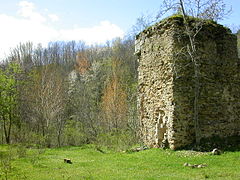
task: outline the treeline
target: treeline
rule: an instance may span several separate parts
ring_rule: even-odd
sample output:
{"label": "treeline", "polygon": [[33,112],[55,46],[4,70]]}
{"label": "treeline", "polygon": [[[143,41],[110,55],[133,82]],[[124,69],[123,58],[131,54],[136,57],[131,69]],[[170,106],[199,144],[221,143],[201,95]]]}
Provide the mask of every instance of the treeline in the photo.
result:
{"label": "treeline", "polygon": [[87,46],[82,42],[58,42],[50,43],[46,49],[40,45],[35,47],[32,43],[21,44],[12,50],[8,58],[1,64],[0,71],[0,143],[3,144],[20,143],[47,147],[51,147],[71,145],[80,145],[88,143],[92,143],[114,147],[126,147],[138,141],[137,132],[138,126],[136,104],[137,72],[137,62],[134,53],[134,39],[130,38],[117,39],[102,46]]}

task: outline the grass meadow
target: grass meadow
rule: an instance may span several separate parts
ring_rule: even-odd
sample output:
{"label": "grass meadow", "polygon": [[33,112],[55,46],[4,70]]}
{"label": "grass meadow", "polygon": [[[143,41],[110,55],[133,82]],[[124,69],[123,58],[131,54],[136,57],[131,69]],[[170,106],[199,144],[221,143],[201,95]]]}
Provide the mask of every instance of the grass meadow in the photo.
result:
{"label": "grass meadow", "polygon": [[[0,179],[13,179],[48,180],[55,179],[53,180],[69,179],[73,180],[86,179],[98,179],[109,180],[134,179],[139,180],[144,179],[148,180],[159,179],[187,179],[222,179],[224,180],[233,179],[240,180],[240,152],[224,152],[220,155],[212,155],[208,152],[182,151],[176,151],[157,149],[151,149],[138,152],[116,152],[105,150],[99,151],[94,145],[88,145],[80,147],[69,147],[46,149],[32,148],[28,148],[18,145],[13,146],[0,146],[0,155],[1,159],[0,170]],[[208,166],[201,168],[195,168],[182,166],[184,163],[197,164],[204,164]],[[70,158],[73,164],[64,163],[64,158]]]}

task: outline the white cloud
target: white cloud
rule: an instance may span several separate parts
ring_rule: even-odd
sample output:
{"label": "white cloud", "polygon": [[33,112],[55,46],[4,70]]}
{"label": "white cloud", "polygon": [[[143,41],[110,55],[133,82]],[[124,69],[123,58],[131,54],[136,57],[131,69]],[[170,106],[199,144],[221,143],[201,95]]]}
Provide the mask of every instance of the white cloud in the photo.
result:
{"label": "white cloud", "polygon": [[4,26],[1,26],[0,31],[0,58],[3,58],[3,55],[8,53],[10,49],[10,48],[14,47],[20,43],[21,42],[25,42],[30,41],[34,43],[41,43],[46,46],[48,42],[51,41],[57,40],[57,36],[58,32],[53,28],[49,27],[46,25],[40,22],[34,21],[27,19],[21,19],[9,16],[2,14],[0,14],[0,24],[4,24]]}
{"label": "white cloud", "polygon": [[108,21],[103,21],[98,25],[93,27],[85,28],[78,28],[62,30],[58,31],[60,32],[60,39],[67,41],[75,39],[84,41],[88,44],[101,43],[103,43],[116,37],[122,37],[124,33],[123,32],[117,25],[113,24]]}
{"label": "white cloud", "polygon": [[54,22],[59,21],[59,17],[55,14],[48,14],[48,16],[51,20],[52,21]]}
{"label": "white cloud", "polygon": [[59,19],[57,15],[48,13],[48,15],[44,16],[37,11],[33,3],[26,1],[22,1],[18,4],[19,6],[18,17],[10,16],[4,14],[0,14],[0,24],[2,24],[0,31],[0,60],[4,55],[8,53],[10,48],[14,47],[21,42],[25,42],[30,41],[36,44],[41,43],[45,46],[51,41],[57,41],[84,40],[88,44],[103,43],[116,37],[122,37],[124,33],[118,26],[108,21],[101,21],[98,25],[91,27],[86,28],[76,27],[71,28],[67,29],[58,29],[51,26],[51,22],[58,21]]}
{"label": "white cloud", "polygon": [[18,4],[20,8],[20,10],[19,8],[18,14],[23,17],[28,18],[33,21],[40,22],[45,22],[46,20],[41,14],[35,11],[35,7],[33,3],[26,1],[22,1]]}

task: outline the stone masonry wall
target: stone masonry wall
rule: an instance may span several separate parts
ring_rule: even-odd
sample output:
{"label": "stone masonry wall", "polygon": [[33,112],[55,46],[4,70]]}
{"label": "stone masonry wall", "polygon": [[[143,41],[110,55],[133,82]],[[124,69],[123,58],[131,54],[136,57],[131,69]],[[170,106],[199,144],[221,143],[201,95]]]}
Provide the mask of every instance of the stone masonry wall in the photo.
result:
{"label": "stone masonry wall", "polygon": [[141,41],[137,42],[141,47],[141,57],[139,65],[139,114],[141,121],[142,132],[143,141],[148,145],[152,147],[158,147],[160,142],[164,139],[170,139],[163,136],[171,136],[172,134],[171,124],[173,119],[173,79],[172,62],[170,54],[172,54],[173,45],[174,41],[173,36],[168,33],[173,33],[170,31],[165,31],[160,34],[155,34],[150,37],[142,37]]}
{"label": "stone masonry wall", "polygon": [[[195,142],[195,133],[193,117],[194,101],[194,69],[193,64],[186,51],[186,47],[188,43],[188,39],[184,32],[184,28],[182,24],[182,18],[177,18],[170,18],[158,23],[139,34],[136,41],[136,53],[139,58],[139,96],[138,101],[139,117],[141,125],[141,135],[145,144],[151,147],[164,147],[168,146],[172,149],[183,147]],[[240,136],[240,85],[239,62],[237,55],[237,45],[236,37],[226,29],[220,25],[213,23],[206,23],[198,35],[197,44],[198,49],[200,76],[199,113],[199,121],[200,135],[202,139],[216,136],[221,137]]]}

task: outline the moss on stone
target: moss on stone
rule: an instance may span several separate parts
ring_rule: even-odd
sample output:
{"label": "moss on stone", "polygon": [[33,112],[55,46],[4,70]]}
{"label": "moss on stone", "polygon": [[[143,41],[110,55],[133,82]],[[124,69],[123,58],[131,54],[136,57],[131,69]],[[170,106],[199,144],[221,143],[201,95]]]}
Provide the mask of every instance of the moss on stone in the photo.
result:
{"label": "moss on stone", "polygon": [[[219,35],[223,33],[232,33],[230,29],[220,24],[219,24],[215,21],[207,19],[203,19],[197,18],[191,16],[187,16],[188,20],[189,26],[192,27],[196,26],[200,24],[203,28],[201,29],[204,29],[204,33],[209,32],[210,34]],[[173,24],[175,24],[179,26],[180,27],[184,28],[183,24],[184,22],[183,16],[180,14],[174,14],[171,16],[167,17],[147,28],[142,32],[135,36],[137,40],[142,34],[147,34],[148,36],[149,37],[155,33],[156,31],[157,33],[156,29],[160,30],[160,29],[164,31],[164,30],[169,29],[169,27]]]}

